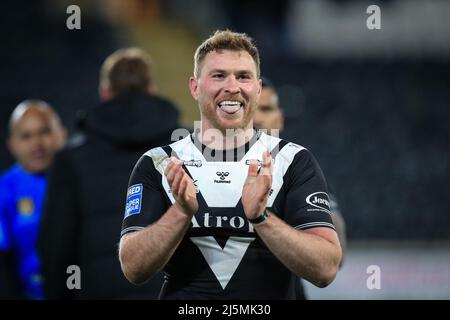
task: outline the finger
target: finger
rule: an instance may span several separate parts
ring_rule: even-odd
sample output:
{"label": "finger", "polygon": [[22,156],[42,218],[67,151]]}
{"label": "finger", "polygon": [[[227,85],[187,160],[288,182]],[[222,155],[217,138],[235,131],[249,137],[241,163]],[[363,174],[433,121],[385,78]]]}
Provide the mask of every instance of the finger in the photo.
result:
{"label": "finger", "polygon": [[170,187],[172,188],[173,186],[174,180],[177,173],[181,170],[182,170],[178,165],[174,164],[167,174],[167,176],[166,177]]}
{"label": "finger", "polygon": [[267,196],[271,188],[272,182],[272,177],[269,173],[268,175],[263,175],[262,177],[263,179],[262,184],[264,192]]}
{"label": "finger", "polygon": [[168,163],[168,164],[164,173],[167,176],[178,164],[177,159],[178,161],[178,159],[174,157],[170,157]]}
{"label": "finger", "polygon": [[184,163],[182,161],[177,158],[173,156],[169,158],[168,164],[164,173],[167,177],[168,172],[173,168],[176,166],[180,166]]}
{"label": "finger", "polygon": [[191,196],[191,195],[188,191],[189,185],[189,181],[186,181],[186,190],[184,198],[186,202],[188,202]]}
{"label": "finger", "polygon": [[191,178],[187,176],[186,178],[186,182],[185,187],[186,188],[185,195],[185,201],[189,201],[190,199],[191,198],[196,199],[196,188]]}
{"label": "finger", "polygon": [[260,175],[270,176],[272,172],[272,157],[269,151],[265,151],[263,154],[263,160],[262,167],[260,171]]}
{"label": "finger", "polygon": [[174,165],[174,162],[169,159],[168,164],[166,167],[165,172],[164,170],[164,174],[167,178],[169,172],[171,171]]}
{"label": "finger", "polygon": [[257,175],[258,167],[257,160],[253,159],[251,161],[250,159],[250,164],[248,170],[248,177],[256,177]]}
{"label": "finger", "polygon": [[179,196],[185,201],[187,201],[189,197],[188,197],[187,193],[188,181],[186,176],[185,176],[180,183]]}
{"label": "finger", "polygon": [[179,188],[180,190],[180,183],[182,180],[184,176],[184,172],[181,168],[175,173],[171,189],[172,189],[172,193],[176,196],[178,196],[180,193]]}
{"label": "finger", "polygon": [[174,161],[174,164],[181,166],[183,163],[183,161],[174,156],[173,156],[170,158],[173,163]]}

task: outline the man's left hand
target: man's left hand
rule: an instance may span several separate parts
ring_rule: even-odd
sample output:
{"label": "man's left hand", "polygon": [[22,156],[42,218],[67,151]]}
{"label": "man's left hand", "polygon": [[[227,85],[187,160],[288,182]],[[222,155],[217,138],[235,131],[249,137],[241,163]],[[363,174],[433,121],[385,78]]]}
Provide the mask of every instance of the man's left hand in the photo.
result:
{"label": "man's left hand", "polygon": [[269,193],[272,183],[272,157],[269,151],[263,153],[263,161],[261,169],[258,174],[258,165],[256,160],[252,160],[249,166],[248,175],[242,191],[242,202],[245,214],[248,219],[254,219],[258,217],[263,213],[266,206]]}

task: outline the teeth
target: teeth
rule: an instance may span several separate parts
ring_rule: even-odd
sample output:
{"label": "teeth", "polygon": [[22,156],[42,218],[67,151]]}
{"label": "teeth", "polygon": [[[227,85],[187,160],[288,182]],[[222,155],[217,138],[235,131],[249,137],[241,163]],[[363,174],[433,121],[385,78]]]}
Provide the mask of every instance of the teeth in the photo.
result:
{"label": "teeth", "polygon": [[242,102],[236,101],[223,101],[218,104],[221,106],[227,106],[225,105],[231,106],[235,106],[239,105],[240,107],[241,103]]}
{"label": "teeth", "polygon": [[219,103],[219,106],[221,110],[229,114],[232,114],[240,110],[242,105],[241,102],[237,101],[223,101]]}

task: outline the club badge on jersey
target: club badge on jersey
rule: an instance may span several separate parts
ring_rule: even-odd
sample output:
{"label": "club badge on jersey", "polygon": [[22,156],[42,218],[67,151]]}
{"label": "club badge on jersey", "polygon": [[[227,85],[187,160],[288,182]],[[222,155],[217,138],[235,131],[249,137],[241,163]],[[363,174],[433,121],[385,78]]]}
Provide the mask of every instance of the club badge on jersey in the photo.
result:
{"label": "club badge on jersey", "polygon": [[32,198],[28,197],[23,197],[25,198],[20,198],[17,204],[17,211],[23,216],[31,216],[34,212],[34,210],[35,206]]}

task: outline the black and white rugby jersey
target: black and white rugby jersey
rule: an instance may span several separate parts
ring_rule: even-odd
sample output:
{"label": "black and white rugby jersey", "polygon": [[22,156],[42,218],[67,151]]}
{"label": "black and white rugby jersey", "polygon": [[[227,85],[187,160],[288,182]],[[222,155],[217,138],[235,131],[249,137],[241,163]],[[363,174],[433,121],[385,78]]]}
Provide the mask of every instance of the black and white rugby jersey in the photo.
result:
{"label": "black and white rugby jersey", "polygon": [[270,149],[273,159],[273,181],[267,205],[268,209],[296,229],[306,229],[316,227],[333,227],[326,184],[321,170],[311,153],[301,146],[258,132],[248,143],[237,149],[217,152],[202,145],[193,134],[168,146],[151,149],[140,158],[130,177],[125,214],[121,235],[142,229],[158,220],[174,202],[168,183],[163,173],[172,154],[184,162],[183,167],[193,180],[196,187],[199,207],[186,234],[165,268],[166,281],[162,291],[161,299],[294,299],[294,275],[269,251],[245,216],[241,201],[241,195],[251,159],[257,159],[261,164],[263,152]]}

